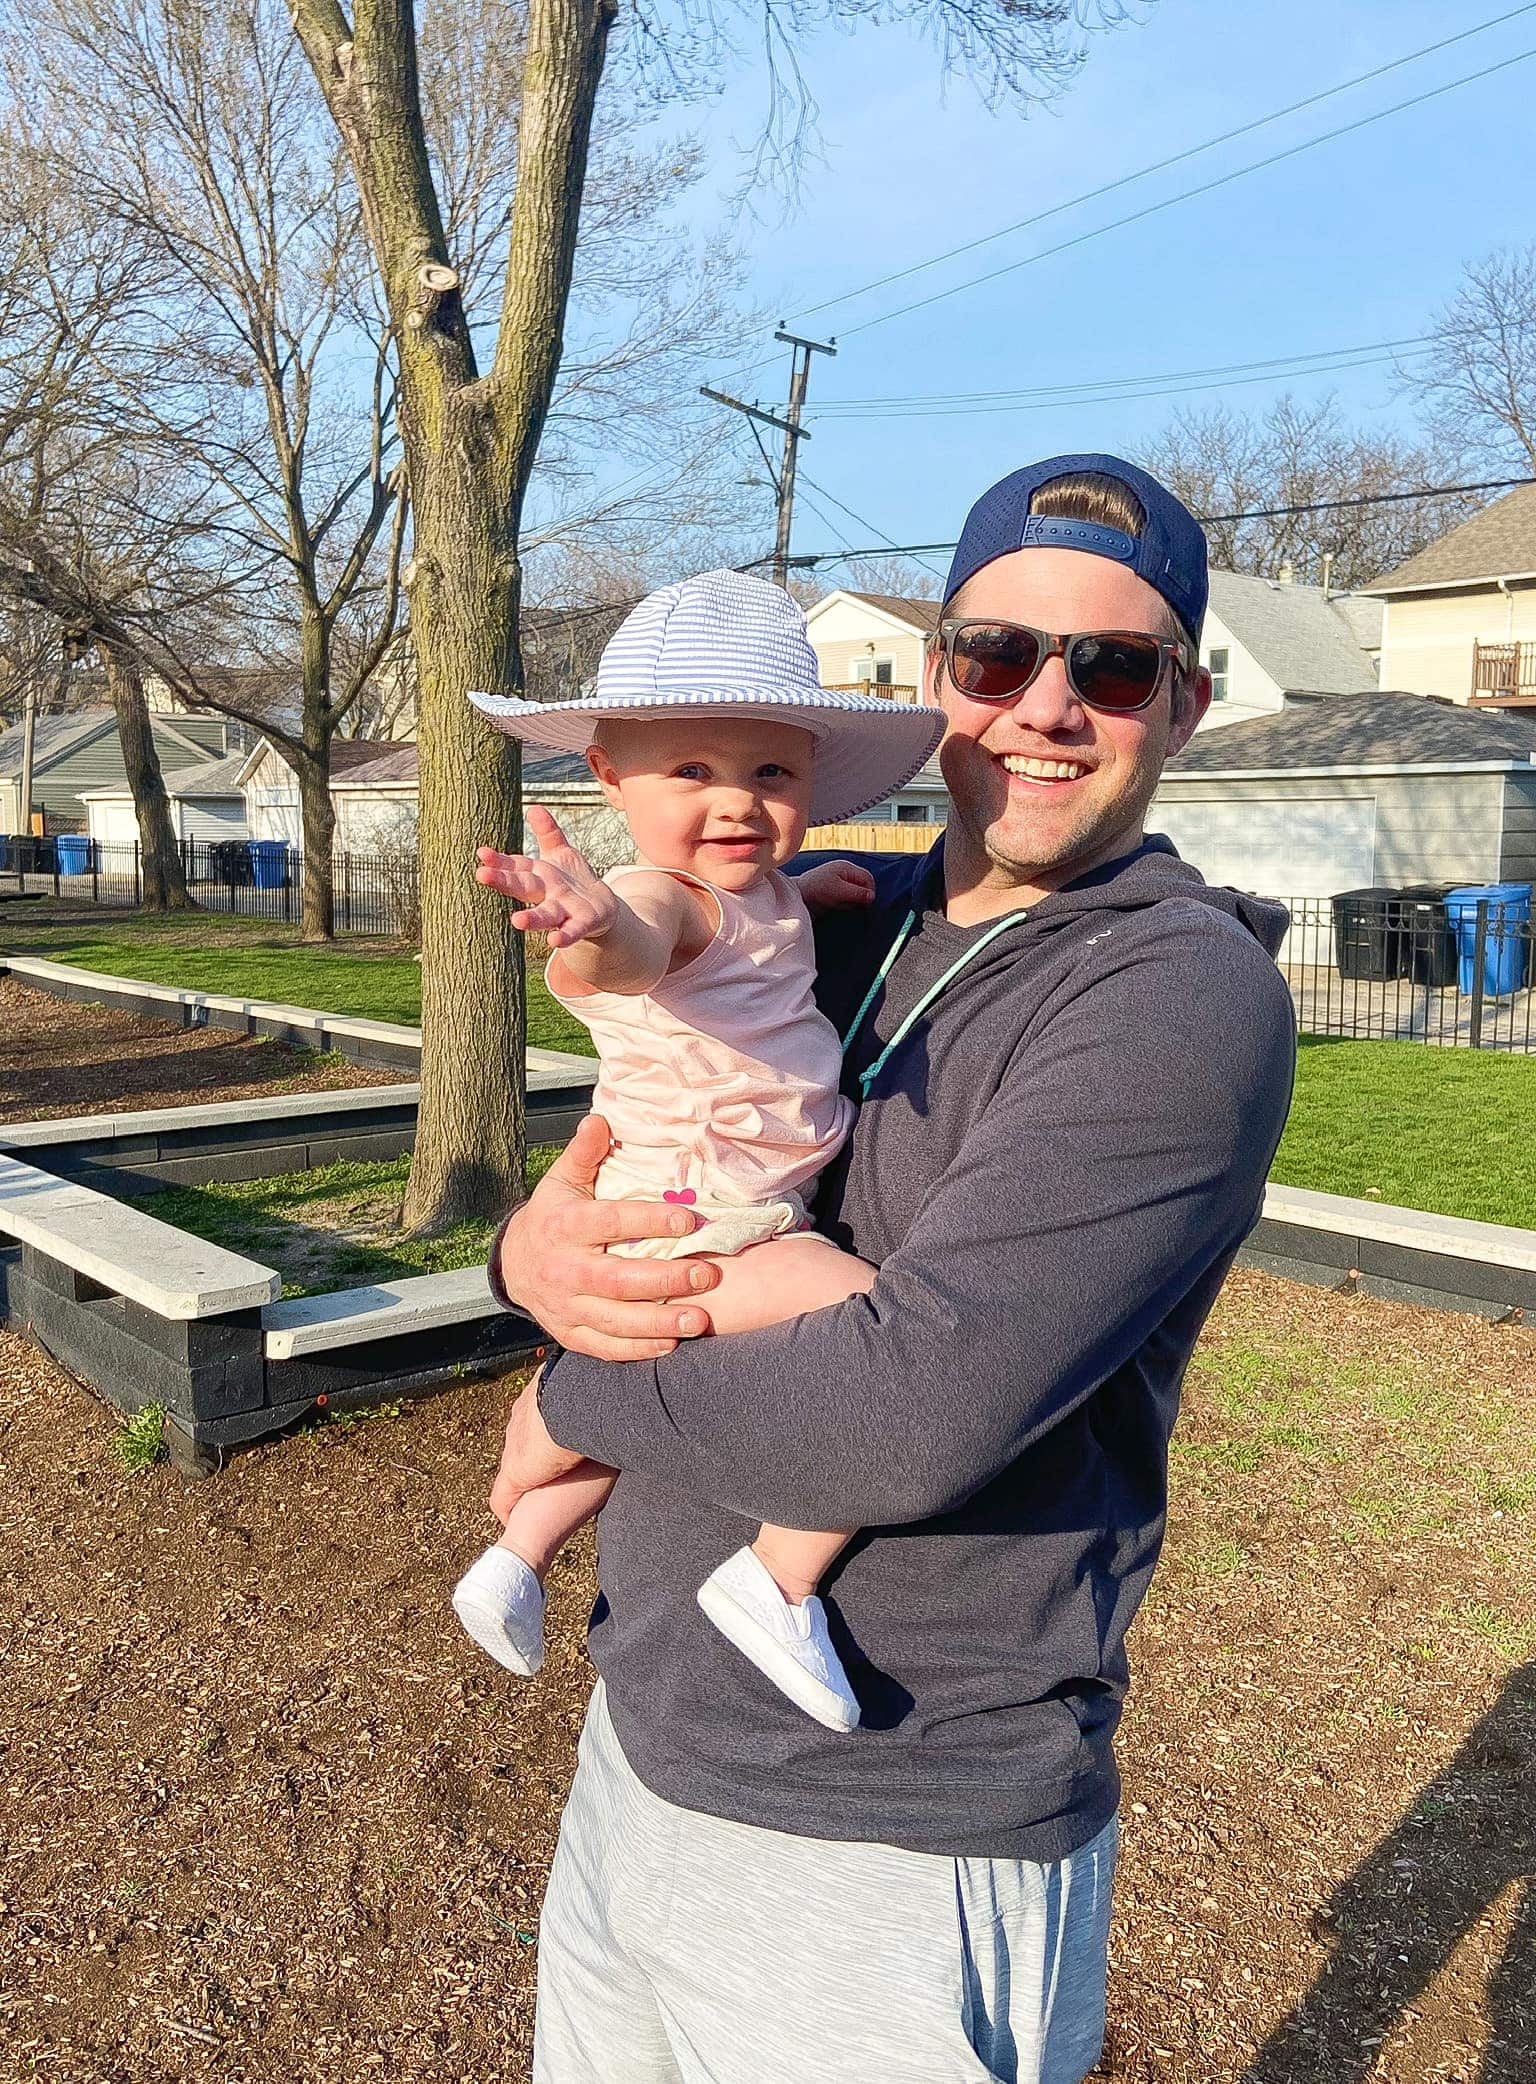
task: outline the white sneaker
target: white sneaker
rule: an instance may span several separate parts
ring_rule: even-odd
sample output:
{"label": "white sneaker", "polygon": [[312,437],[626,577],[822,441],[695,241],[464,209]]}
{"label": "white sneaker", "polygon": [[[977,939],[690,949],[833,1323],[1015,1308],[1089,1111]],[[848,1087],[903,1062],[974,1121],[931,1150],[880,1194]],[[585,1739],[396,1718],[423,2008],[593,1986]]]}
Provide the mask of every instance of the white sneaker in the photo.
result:
{"label": "white sneaker", "polygon": [[452,1607],[469,1635],[498,1662],[518,1676],[531,1677],[540,1669],[544,1655],[544,1592],[531,1566],[507,1548],[495,1545],[480,1556],[459,1581],[452,1595]]}
{"label": "white sneaker", "polygon": [[860,1708],[829,1635],[823,1603],[815,1594],[796,1605],[787,1601],[771,1574],[748,1546],[723,1561],[697,1592],[698,1603],[713,1623],[767,1677],[798,1706],[833,1731],[848,1733],[860,1722]]}

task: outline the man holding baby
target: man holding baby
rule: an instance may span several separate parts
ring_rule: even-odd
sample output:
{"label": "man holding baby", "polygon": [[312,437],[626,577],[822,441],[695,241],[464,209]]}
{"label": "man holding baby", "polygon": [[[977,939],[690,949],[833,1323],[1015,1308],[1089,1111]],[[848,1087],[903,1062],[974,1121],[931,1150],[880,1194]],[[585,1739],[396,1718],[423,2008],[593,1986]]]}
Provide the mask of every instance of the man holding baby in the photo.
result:
{"label": "man holding baby", "polygon": [[[821,1184],[814,1219],[830,1242],[877,1270],[843,1300],[756,1330],[709,1338],[710,1266],[605,1249],[688,1227],[675,1205],[592,1198],[608,1132],[591,1121],[497,1242],[499,1282],[564,1348],[514,1410],[492,1504],[499,1514],[586,1459],[620,1474],[603,1511],[591,1649],[599,1674],[540,1929],[538,2084],[1079,2083],[1100,2056],[1119,1787],[1112,1746],[1128,1684],[1124,1634],[1146,1590],[1165,1530],[1167,1450],[1186,1362],[1229,1265],[1256,1216],[1290,1097],[1295,1023],[1273,956],[1286,922],[1280,908],[1213,888],[1143,827],[1161,770],[1193,733],[1211,696],[1197,653],[1207,590],[1204,536],[1164,486],[1116,457],[1073,454],[1016,470],[975,502],[958,545],[926,664],[926,699],[944,709],[949,826],[930,856],[863,855],[873,899],[816,917],[817,1003],[847,1044],[842,1081],[859,1119]],[[803,1714],[709,1623],[696,1590],[761,1526],[856,1530],[820,1583],[831,1635],[861,1718],[839,1733]]]}

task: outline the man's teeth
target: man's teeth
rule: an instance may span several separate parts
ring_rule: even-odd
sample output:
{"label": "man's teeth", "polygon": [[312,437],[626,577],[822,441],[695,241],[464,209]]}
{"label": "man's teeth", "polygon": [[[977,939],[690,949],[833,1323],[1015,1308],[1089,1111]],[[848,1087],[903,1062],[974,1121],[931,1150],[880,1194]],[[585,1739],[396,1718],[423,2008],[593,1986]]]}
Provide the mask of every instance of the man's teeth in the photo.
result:
{"label": "man's teeth", "polygon": [[1048,761],[1011,755],[1002,757],[1002,764],[1009,773],[1040,780],[1077,779],[1088,771],[1083,764],[1067,761]]}

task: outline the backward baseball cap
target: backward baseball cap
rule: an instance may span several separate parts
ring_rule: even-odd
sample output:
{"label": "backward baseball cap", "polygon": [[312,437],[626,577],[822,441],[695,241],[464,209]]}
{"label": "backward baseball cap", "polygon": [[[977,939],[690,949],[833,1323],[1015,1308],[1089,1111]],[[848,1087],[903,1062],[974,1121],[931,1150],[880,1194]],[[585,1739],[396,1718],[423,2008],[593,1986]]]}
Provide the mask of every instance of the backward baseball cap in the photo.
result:
{"label": "backward baseball cap", "polygon": [[[1002,556],[1026,547],[1067,548],[1125,564],[1164,597],[1197,647],[1208,597],[1208,550],[1203,529],[1182,502],[1147,471],[1105,452],[1057,455],[1014,471],[984,492],[971,507],[955,551],[943,594],[946,604],[977,571]],[[1090,472],[1116,479],[1137,497],[1147,518],[1137,537],[1107,525],[1061,516],[1035,515],[1030,511],[1035,492],[1057,479]]]}

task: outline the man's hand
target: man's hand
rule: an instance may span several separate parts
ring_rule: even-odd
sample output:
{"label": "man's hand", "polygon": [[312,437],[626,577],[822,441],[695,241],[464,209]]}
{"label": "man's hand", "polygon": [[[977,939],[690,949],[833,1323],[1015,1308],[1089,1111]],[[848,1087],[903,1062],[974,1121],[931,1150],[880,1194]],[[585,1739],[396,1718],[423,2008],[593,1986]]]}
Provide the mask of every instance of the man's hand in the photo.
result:
{"label": "man's hand", "polygon": [[525,819],[540,851],[537,858],[479,848],[476,881],[499,891],[517,906],[510,919],[517,931],[545,931],[552,949],[566,948],[582,940],[597,939],[610,930],[619,914],[619,900],[575,847],[570,844],[554,816],[539,805],[529,805]]}
{"label": "man's hand", "polygon": [[489,1496],[490,1511],[503,1526],[521,1493],[542,1486],[580,1464],[585,1459],[581,1454],[558,1446],[548,1434],[538,1402],[539,1371],[521,1393],[508,1420],[500,1465]]}
{"label": "man's hand", "polygon": [[681,1339],[699,1336],[711,1328],[705,1309],[679,1306],[674,1299],[702,1294],[717,1284],[719,1271],[702,1259],[655,1260],[608,1254],[603,1247],[614,1241],[688,1235],[697,1225],[688,1210],[660,1203],[595,1200],[594,1182],[612,1141],[608,1123],[596,1115],[585,1118],[572,1140],[504,1230],[498,1269],[507,1295],[563,1346],[599,1359],[647,1360],[669,1354]]}
{"label": "man's hand", "polygon": [[876,893],[875,879],[870,871],[850,861],[836,860],[820,864],[795,878],[795,883],[808,909],[814,912],[861,907],[873,903]]}

